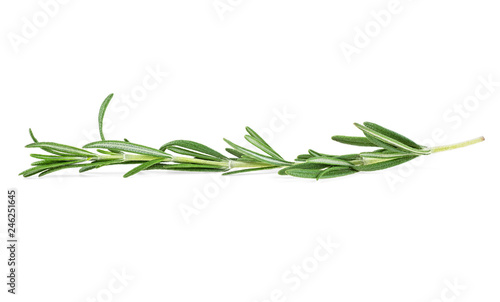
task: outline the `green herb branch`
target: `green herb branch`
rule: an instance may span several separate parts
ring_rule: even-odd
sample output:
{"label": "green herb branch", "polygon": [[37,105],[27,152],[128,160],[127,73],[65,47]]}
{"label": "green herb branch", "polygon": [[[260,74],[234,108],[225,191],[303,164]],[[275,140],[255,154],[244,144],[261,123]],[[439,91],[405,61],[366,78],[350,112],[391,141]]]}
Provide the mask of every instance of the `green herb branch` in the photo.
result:
{"label": "green herb branch", "polygon": [[[243,137],[259,151],[250,150],[225,139],[223,140],[230,146],[224,150],[230,155],[224,155],[205,145],[190,140],[174,140],[163,145],[158,149],[130,142],[126,139],[122,141],[105,139],[103,131],[103,119],[107,108],[113,96],[111,93],[101,105],[98,117],[99,132],[101,140],[87,144],[81,148],[50,142],[38,142],[30,128],[29,132],[33,142],[26,148],[39,148],[48,154],[31,154],[32,158],[39,159],[32,163],[32,167],[19,174],[25,177],[36,175],[42,176],[65,169],[78,168],[80,173],[113,165],[136,165],[123,176],[129,177],[142,171],[151,170],[166,170],[200,172],[222,172],[226,175],[271,169],[279,169],[278,174],[304,178],[323,179],[344,176],[360,172],[381,170],[402,164],[420,156],[464,147],[484,141],[484,136],[456,144],[429,148],[418,144],[404,136],[374,123],[354,124],[365,136],[333,136],[332,141],[362,147],[372,147],[377,149],[356,154],[332,155],[309,150],[307,154],[298,155],[295,161],[287,161],[251,128],[246,127],[247,134]],[[94,148],[94,152],[87,150]]]}

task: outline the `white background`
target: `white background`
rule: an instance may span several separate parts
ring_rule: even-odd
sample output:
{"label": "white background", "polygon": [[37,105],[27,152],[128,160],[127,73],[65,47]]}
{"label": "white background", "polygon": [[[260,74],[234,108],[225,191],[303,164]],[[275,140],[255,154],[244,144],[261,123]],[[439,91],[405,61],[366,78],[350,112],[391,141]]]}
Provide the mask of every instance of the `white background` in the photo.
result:
{"label": "white background", "polygon": [[[19,276],[17,297],[6,294],[7,249],[0,248],[2,301],[111,301],[447,301],[490,301],[499,300],[500,266],[498,170],[498,122],[500,86],[485,87],[482,80],[500,81],[499,5],[494,1],[352,1],[162,1],[70,1],[50,7],[50,18],[38,1],[4,1],[0,4],[2,188],[17,187],[19,198]],[[318,182],[281,176],[272,171],[222,178],[202,173],[144,172],[126,180],[121,177],[130,167],[114,167],[79,175],[76,170],[28,180],[16,175],[30,166],[28,127],[41,140],[77,145],[97,139],[97,113],[102,100],[113,91],[116,96],[107,114],[108,139],[124,139],[155,147],[174,139],[192,139],[223,151],[223,137],[242,144],[245,125],[265,133],[276,150],[290,160],[311,148],[327,153],[358,152],[359,148],[335,144],[329,137],[336,134],[357,135],[353,122],[374,121],[422,142],[433,140],[443,145],[485,135],[486,142],[468,148],[437,154],[405,167]],[[311,260],[320,240],[332,240],[340,245],[322,261]],[[298,282],[283,279],[294,266],[305,264],[310,273]],[[179,208],[194,208],[205,197],[204,207],[186,220]],[[0,235],[5,242],[6,202],[2,203]],[[126,103],[126,96],[145,91],[144,98]],[[132,279],[117,283],[115,275],[124,272]],[[341,47],[358,47],[355,53],[347,57]],[[155,82],[147,70],[159,70],[161,75]],[[377,23],[375,15],[384,16],[384,26]],[[459,282],[459,290],[448,289],[453,282]]]}

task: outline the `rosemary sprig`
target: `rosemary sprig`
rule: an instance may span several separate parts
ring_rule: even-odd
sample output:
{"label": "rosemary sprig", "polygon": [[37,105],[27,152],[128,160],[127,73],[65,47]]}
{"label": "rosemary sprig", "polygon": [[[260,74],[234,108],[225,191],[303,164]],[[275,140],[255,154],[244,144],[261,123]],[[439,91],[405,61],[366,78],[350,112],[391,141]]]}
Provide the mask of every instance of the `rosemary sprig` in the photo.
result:
{"label": "rosemary sprig", "polygon": [[[32,163],[32,167],[19,174],[27,177],[35,175],[42,176],[65,169],[78,168],[80,173],[108,166],[129,164],[137,165],[123,176],[129,177],[145,170],[166,170],[200,172],[222,172],[226,175],[279,168],[278,174],[304,178],[323,179],[344,176],[363,171],[373,171],[385,169],[399,165],[421,156],[468,146],[483,141],[482,137],[456,144],[431,148],[420,145],[400,134],[376,124],[368,122],[354,125],[363,132],[364,136],[357,137],[349,136],[333,136],[332,140],[340,143],[363,147],[375,147],[375,150],[356,154],[332,155],[309,150],[307,154],[301,154],[292,162],[286,160],[252,129],[247,126],[245,139],[260,151],[251,150],[224,139],[229,146],[226,150],[230,155],[226,156],[205,145],[187,140],[174,140],[163,145],[158,149],[134,143],[128,141],[106,140],[102,129],[104,114],[114,94],[110,94],[101,105],[98,117],[98,123],[101,140],[87,144],[81,148],[50,142],[38,142],[30,128],[29,132],[33,142],[26,148],[38,148],[50,154],[30,154],[38,160]],[[86,149],[95,149],[94,153]]]}

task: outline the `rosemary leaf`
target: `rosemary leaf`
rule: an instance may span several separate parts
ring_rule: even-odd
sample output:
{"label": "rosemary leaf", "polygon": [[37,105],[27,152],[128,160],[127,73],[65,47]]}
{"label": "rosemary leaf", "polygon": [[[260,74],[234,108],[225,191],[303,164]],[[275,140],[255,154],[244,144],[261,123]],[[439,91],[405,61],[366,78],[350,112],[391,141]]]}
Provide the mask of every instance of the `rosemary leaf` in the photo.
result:
{"label": "rosemary leaf", "polygon": [[98,118],[98,124],[100,136],[101,140],[104,141],[105,139],[104,134],[102,129],[103,127],[103,119],[107,108],[113,96],[113,94],[109,94],[105,99],[102,104],[99,111]]}
{"label": "rosemary leaf", "polygon": [[195,142],[187,140],[176,140],[165,144],[158,149],[164,151],[167,149],[180,154],[189,155],[210,160],[227,160],[228,158],[220,153],[202,144]]}
{"label": "rosemary leaf", "polygon": [[38,142],[27,145],[26,148],[45,148],[57,151],[66,155],[72,155],[89,156],[93,156],[95,155],[91,152],[78,148],[66,145],[56,143],[48,142]]}
{"label": "rosemary leaf", "polygon": [[122,141],[106,140],[108,141],[99,141],[87,144],[82,148],[97,148],[114,149],[122,151],[127,152],[138,154],[155,156],[167,158],[172,158],[171,155],[157,149],[133,143]]}
{"label": "rosemary leaf", "polygon": [[372,147],[377,146],[374,144],[369,140],[365,137],[344,136],[340,135],[335,135],[337,136],[332,136],[331,139],[340,143],[358,146],[365,146]]}
{"label": "rosemary leaf", "polygon": [[163,159],[155,159],[157,160],[153,160],[146,162],[145,162],[134,168],[125,174],[124,175],[124,176],[122,177],[127,178],[137,173],[163,161]]}
{"label": "rosemary leaf", "polygon": [[320,156],[316,157],[310,158],[306,161],[309,163],[315,163],[331,165],[344,166],[350,166],[354,165],[347,161],[331,157],[323,156]]}

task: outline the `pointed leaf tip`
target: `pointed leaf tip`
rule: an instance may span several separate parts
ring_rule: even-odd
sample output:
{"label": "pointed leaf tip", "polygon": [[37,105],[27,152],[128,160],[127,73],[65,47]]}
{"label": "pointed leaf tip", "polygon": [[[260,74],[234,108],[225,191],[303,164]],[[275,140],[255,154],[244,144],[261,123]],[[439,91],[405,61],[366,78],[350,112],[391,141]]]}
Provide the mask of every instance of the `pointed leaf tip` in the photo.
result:
{"label": "pointed leaf tip", "polygon": [[98,119],[99,135],[100,133],[101,140],[105,140],[104,134],[102,129],[103,125],[103,119],[107,108],[114,94],[112,93],[105,98],[105,99],[101,105],[99,112]]}
{"label": "pointed leaf tip", "polygon": [[37,143],[38,141],[35,137],[31,128],[29,128],[29,132],[31,139],[32,137],[33,142]]}

